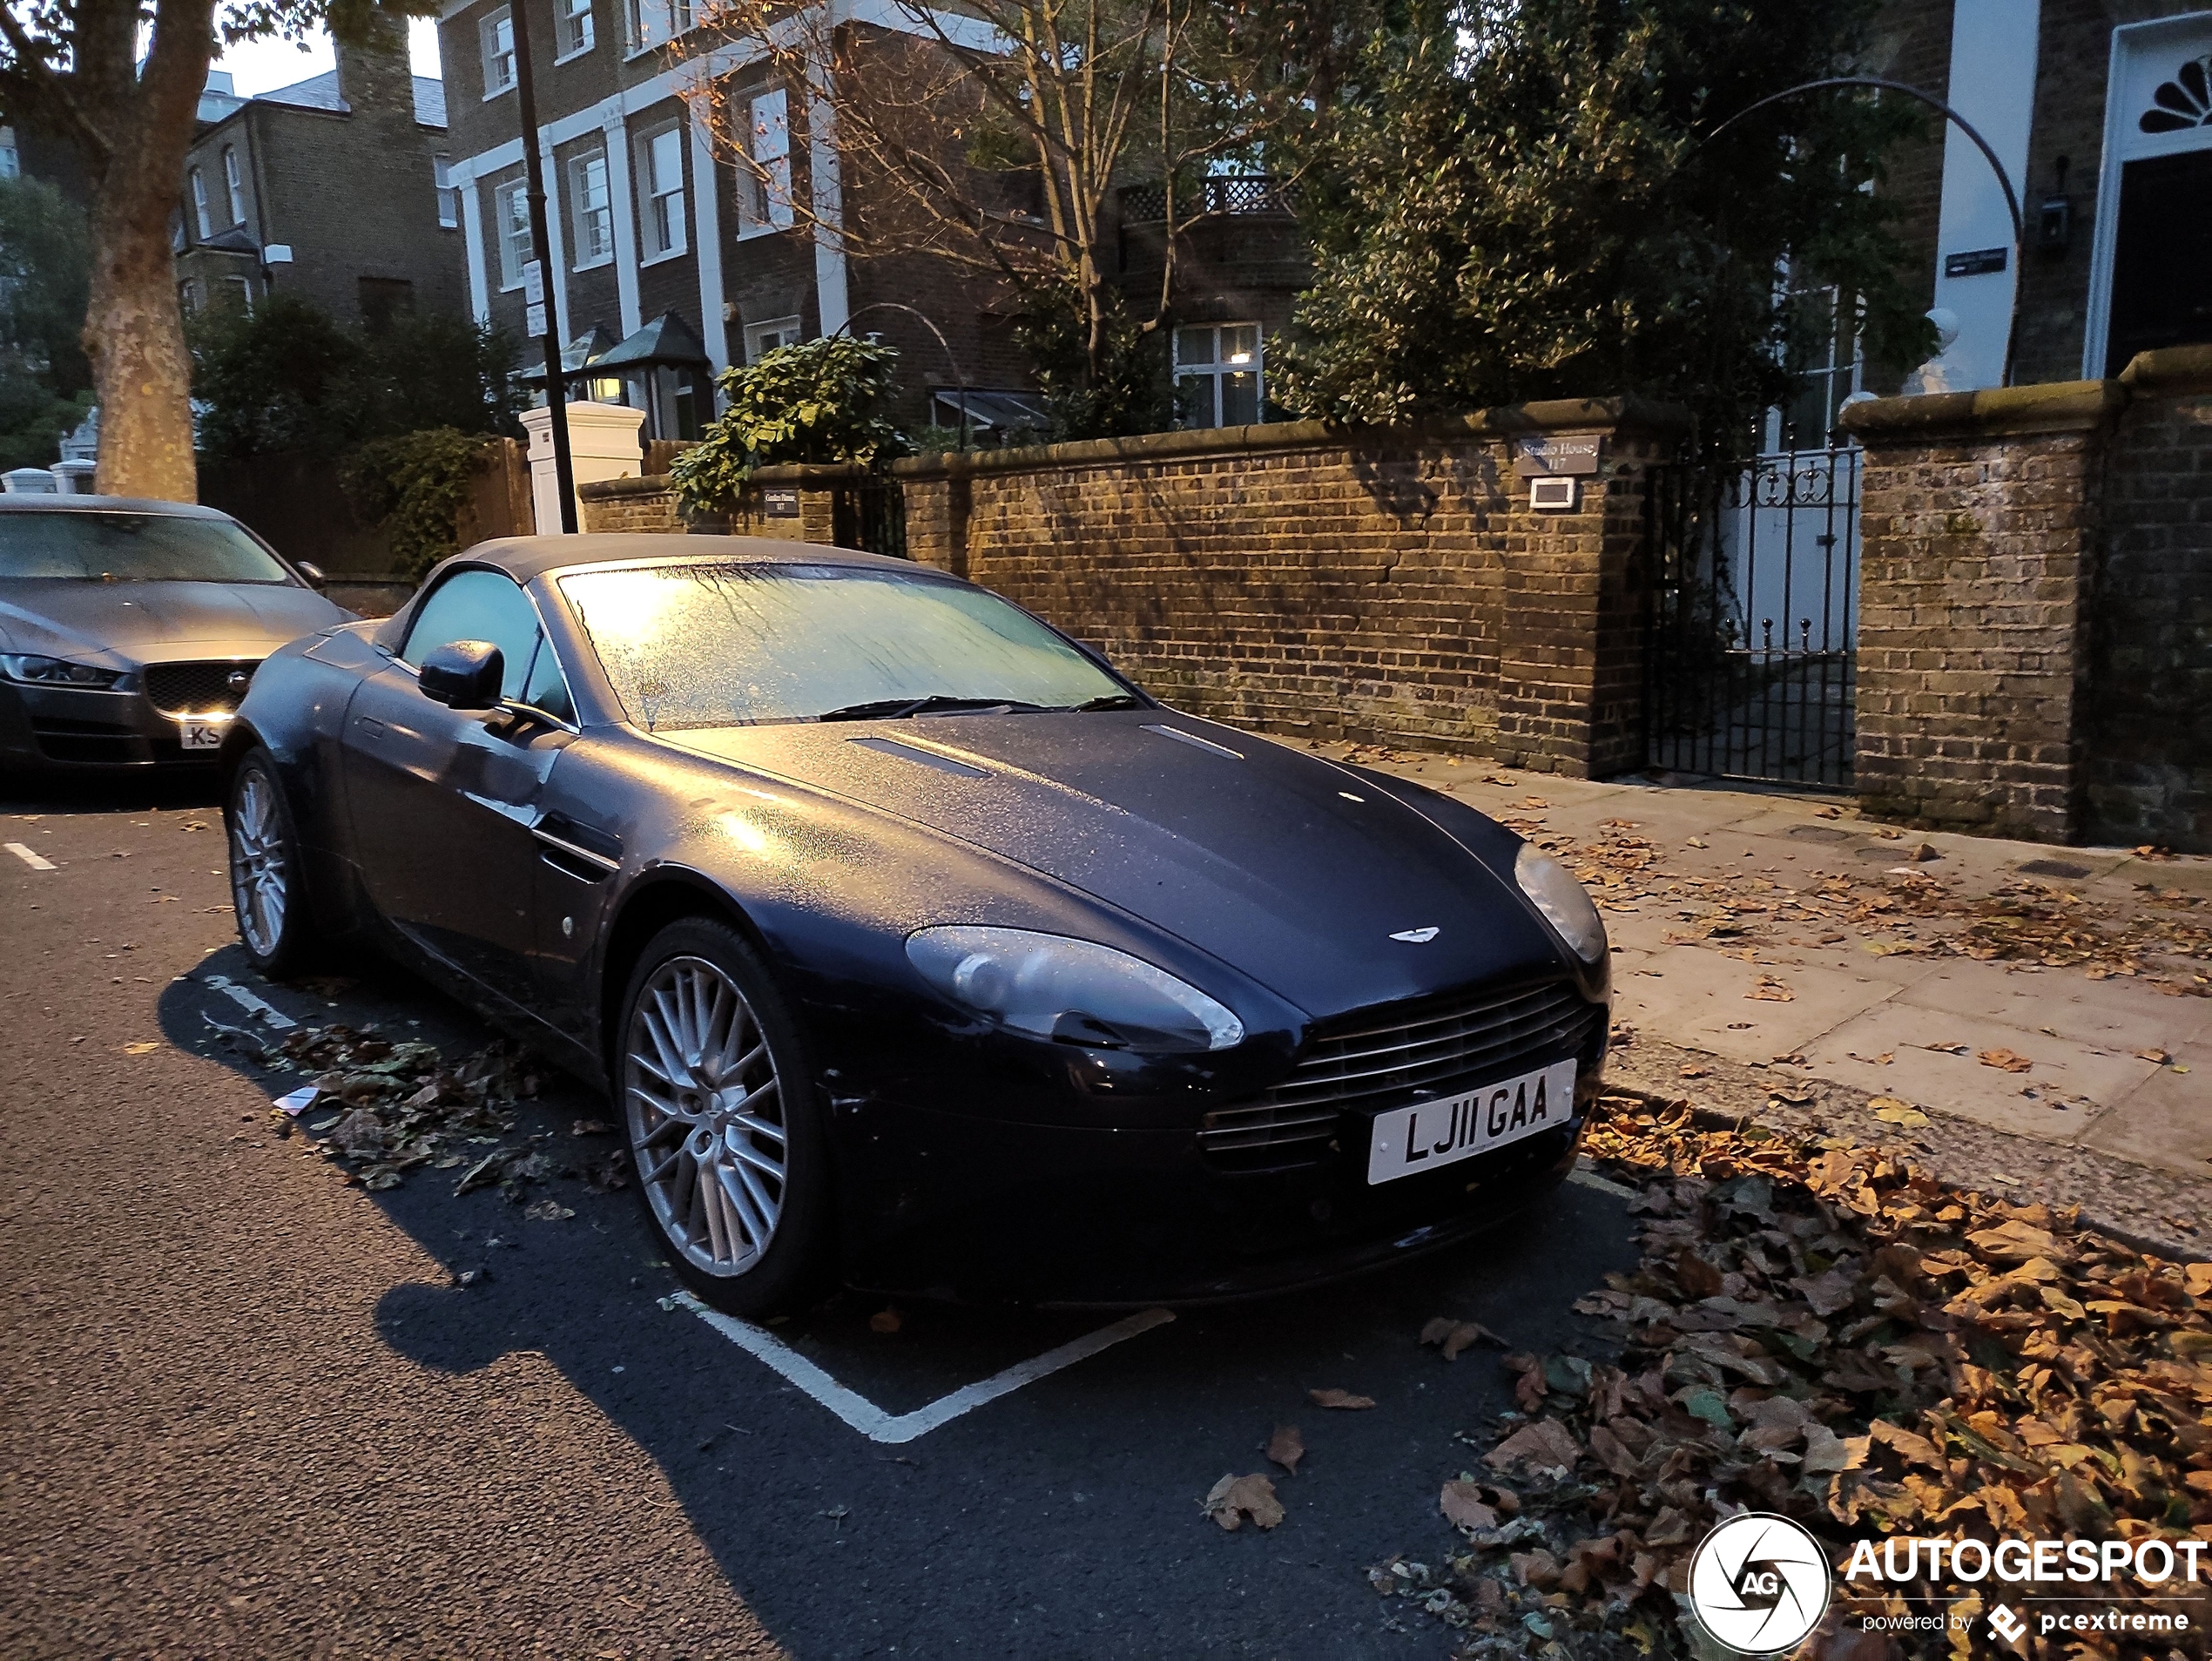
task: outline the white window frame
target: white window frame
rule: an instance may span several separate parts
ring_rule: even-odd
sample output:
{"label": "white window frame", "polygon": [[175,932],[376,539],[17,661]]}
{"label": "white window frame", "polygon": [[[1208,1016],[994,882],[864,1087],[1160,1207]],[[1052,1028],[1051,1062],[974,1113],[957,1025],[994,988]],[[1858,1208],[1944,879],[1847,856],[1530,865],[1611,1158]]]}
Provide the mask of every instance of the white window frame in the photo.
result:
{"label": "white window frame", "polygon": [[747,104],[746,162],[740,169],[739,237],[766,234],[792,226],[796,218],[792,193],[787,90],[779,87],[752,95]]}
{"label": "white window frame", "polygon": [[772,347],[765,337],[776,336],[773,346],[792,345],[803,338],[803,320],[795,314],[783,317],[765,320],[745,326],[744,333],[745,360],[747,364],[756,363]]}
{"label": "white window frame", "polygon": [[436,195],[438,223],[442,228],[458,228],[461,221],[460,193],[453,184],[451,174],[451,159],[448,154],[440,153],[433,156],[434,188]]}
{"label": "white window frame", "polygon": [[212,235],[213,230],[209,199],[203,170],[197,165],[188,169],[189,193],[198,239],[203,242]]}
{"label": "white window frame", "polygon": [[555,64],[562,64],[590,52],[596,45],[596,22],[593,11],[593,0],[554,0],[556,50]]}
{"label": "white window frame", "polygon": [[484,87],[482,97],[486,101],[502,95],[516,85],[516,71],[510,5],[502,5],[479,20],[479,33]]}
{"label": "white window frame", "polygon": [[[573,270],[580,272],[609,265],[615,259],[615,222],[611,173],[604,144],[572,154],[567,163],[568,194],[572,208]],[[594,206],[588,175],[594,163],[598,166],[597,203]]]}
{"label": "white window frame", "polygon": [[526,176],[519,174],[496,181],[491,186],[492,228],[498,255],[500,293],[520,291],[524,286],[523,268],[535,256],[529,218]]}
{"label": "white window frame", "polygon": [[180,314],[188,319],[199,316],[204,307],[204,293],[202,281],[199,277],[183,279],[178,285]]}
{"label": "white window frame", "polygon": [[20,159],[16,133],[12,126],[0,125],[0,179],[20,177]]}
{"label": "white window frame", "polygon": [[235,145],[225,145],[221,153],[231,225],[242,226],[247,221],[241,172]]}
{"label": "white window frame", "polygon": [[[670,120],[640,131],[635,138],[633,152],[641,267],[678,258],[689,251],[686,190],[684,178],[685,127],[681,120]],[[672,183],[656,173],[654,156],[656,144],[672,136],[675,177]],[[664,227],[672,233],[668,238],[661,235]]]}
{"label": "white window frame", "polygon": [[687,32],[696,24],[696,10],[691,0],[624,0],[626,57],[635,57],[666,44]]}
{"label": "white window frame", "polygon": [[[1265,404],[1265,329],[1258,320],[1239,319],[1221,322],[1194,322],[1177,324],[1171,335],[1170,387],[1180,396],[1180,384],[1186,376],[1204,376],[1209,379],[1211,393],[1211,419],[1198,425],[1208,429],[1223,427],[1223,380],[1230,375],[1251,372],[1255,375],[1254,421],[1263,421]],[[1204,328],[1212,332],[1211,361],[1185,365],[1181,359],[1184,330]],[[1250,327],[1253,332],[1254,344],[1248,363],[1226,361],[1223,356],[1224,330]]]}
{"label": "white window frame", "polygon": [[2183,53],[2206,37],[2206,12],[2196,12],[2118,26],[2113,31],[2107,74],[2104,132],[2085,325],[2081,378],[2102,379],[2108,349],[2122,170],[2128,161],[2188,152],[2212,145],[2212,126],[2155,134],[2142,133],[2138,122],[2146,105],[2145,90],[2159,82]]}
{"label": "white window frame", "polygon": [[251,279],[242,275],[232,275],[222,280],[226,287],[233,288],[237,291],[236,297],[242,309],[249,313],[253,310],[253,299]]}

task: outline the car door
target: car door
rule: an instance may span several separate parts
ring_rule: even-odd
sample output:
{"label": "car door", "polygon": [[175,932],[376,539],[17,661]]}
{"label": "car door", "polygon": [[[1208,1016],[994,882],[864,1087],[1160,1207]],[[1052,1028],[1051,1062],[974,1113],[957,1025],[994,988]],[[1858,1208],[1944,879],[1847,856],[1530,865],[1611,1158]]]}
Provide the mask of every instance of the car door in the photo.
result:
{"label": "car door", "polygon": [[[396,660],[362,683],[347,711],[344,746],[347,797],[362,881],[376,909],[402,934],[474,979],[526,1009],[531,1005],[534,882],[539,847],[533,834],[547,779],[574,733],[564,685],[529,598],[505,573],[470,568],[452,573],[418,610]],[[425,653],[464,638],[498,645],[504,659],[502,693],[516,703],[550,703],[544,716],[450,709],[422,695],[415,672]]]}

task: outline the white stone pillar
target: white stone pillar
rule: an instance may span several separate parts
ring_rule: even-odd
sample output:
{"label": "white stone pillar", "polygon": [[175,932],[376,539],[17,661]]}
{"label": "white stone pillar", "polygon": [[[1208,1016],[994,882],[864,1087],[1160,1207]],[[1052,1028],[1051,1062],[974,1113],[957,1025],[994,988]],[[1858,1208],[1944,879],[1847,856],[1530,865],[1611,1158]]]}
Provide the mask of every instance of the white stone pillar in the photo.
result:
{"label": "white stone pillar", "polygon": [[[643,460],[640,436],[644,411],[620,406],[579,401],[567,404],[573,483],[578,486],[597,481],[640,476]],[[549,408],[539,407],[521,411],[520,418],[528,434],[533,506],[538,534],[560,534],[561,517]],[[583,517],[580,500],[577,505],[577,523],[581,528]]]}

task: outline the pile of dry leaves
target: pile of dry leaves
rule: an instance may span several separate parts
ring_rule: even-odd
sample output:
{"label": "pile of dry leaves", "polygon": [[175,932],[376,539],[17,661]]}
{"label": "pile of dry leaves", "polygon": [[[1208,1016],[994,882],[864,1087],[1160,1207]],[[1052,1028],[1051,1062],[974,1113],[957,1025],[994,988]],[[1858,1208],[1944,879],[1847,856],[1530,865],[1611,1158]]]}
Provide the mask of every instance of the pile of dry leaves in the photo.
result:
{"label": "pile of dry leaves", "polygon": [[[516,1103],[538,1097],[547,1075],[544,1063],[502,1039],[449,1064],[436,1046],[420,1041],[394,1041],[372,1031],[334,1026],[296,1029],[285,1036],[272,1059],[295,1070],[315,1073],[308,1104],[275,1112],[287,1131],[294,1115],[315,1136],[318,1152],[345,1165],[350,1177],[373,1191],[395,1187],[416,1167],[461,1171],[455,1195],[497,1184],[509,1199],[523,1204],[530,1184],[558,1176],[581,1176],[594,1192],[625,1185],[627,1156],[619,1149],[577,1166],[537,1145],[550,1139],[545,1131],[516,1141]],[[575,1135],[604,1134],[608,1127],[594,1119],[576,1124]],[[572,1214],[549,1199],[532,1208],[549,1216]]]}
{"label": "pile of dry leaves", "polygon": [[[1840,1565],[1858,1539],[2048,1537],[2212,1539],[2212,1265],[2168,1263],[2078,1227],[2073,1212],[2013,1205],[1939,1183],[1897,1154],[1826,1139],[1802,1145],[1759,1129],[1703,1129],[1685,1103],[1658,1110],[1613,1097],[1586,1144],[1600,1167],[1637,1187],[1629,1210],[1643,1217],[1641,1264],[1576,1304],[1620,1350],[1612,1362],[1568,1355],[1506,1355],[1517,1402],[1473,1469],[1444,1488],[1440,1505],[1468,1544],[1436,1566],[1398,1557],[1370,1573],[1379,1591],[1411,1597],[1465,1633],[1467,1656],[1689,1653],[1678,1609],[1693,1549],[1719,1517],[1748,1509],[1793,1516],[1834,1548]],[[1861,1630],[1861,1614],[1957,1613],[1966,1628],[1924,1640],[1932,1656],[1984,1646],[1994,1587],[1923,1577],[1903,1584],[1844,1583],[1811,1655],[1871,1661],[1901,1651]],[[2023,1640],[2032,1656],[2167,1657],[2121,1636]],[[2004,1599],[2033,1617],[2039,1597],[2080,1596],[2084,1587],[2065,1583],[2004,1588]],[[2120,1602],[2144,1590],[2123,1578],[2090,1590]],[[2185,1604],[2194,1630],[2212,1620],[2212,1598]]]}

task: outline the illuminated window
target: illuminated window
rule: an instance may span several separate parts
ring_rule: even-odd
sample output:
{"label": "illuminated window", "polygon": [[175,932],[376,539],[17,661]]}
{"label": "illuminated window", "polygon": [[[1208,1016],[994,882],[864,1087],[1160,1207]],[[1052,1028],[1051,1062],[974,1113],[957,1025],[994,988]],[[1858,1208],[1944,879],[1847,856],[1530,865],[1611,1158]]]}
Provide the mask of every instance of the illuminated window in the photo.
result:
{"label": "illuminated window", "polygon": [[1258,323],[1197,324],[1177,328],[1174,334],[1174,373],[1179,428],[1208,428],[1257,424],[1262,418],[1264,381],[1262,329]]}

